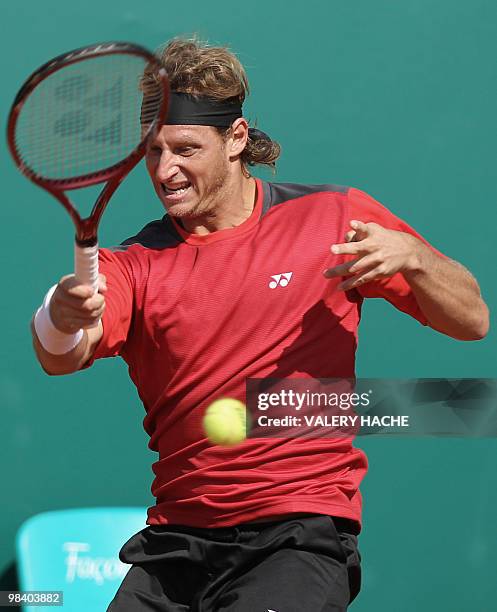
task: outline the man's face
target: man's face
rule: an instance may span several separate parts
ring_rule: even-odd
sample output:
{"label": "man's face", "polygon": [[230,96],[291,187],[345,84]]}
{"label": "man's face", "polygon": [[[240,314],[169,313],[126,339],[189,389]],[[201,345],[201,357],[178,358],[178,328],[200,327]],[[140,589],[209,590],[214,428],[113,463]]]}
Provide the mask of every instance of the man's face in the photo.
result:
{"label": "man's face", "polygon": [[229,158],[222,138],[214,128],[209,126],[167,125],[162,127],[155,140],[149,145],[146,155],[147,168],[158,196],[171,216],[190,218],[200,217],[214,210],[222,199],[229,175]]}

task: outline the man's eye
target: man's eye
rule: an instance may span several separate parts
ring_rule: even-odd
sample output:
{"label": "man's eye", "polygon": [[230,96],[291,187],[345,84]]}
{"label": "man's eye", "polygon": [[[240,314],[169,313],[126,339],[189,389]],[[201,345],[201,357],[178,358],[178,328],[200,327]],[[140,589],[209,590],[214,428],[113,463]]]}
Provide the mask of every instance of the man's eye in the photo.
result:
{"label": "man's eye", "polygon": [[152,155],[158,155],[160,156],[162,152],[162,149],[159,147],[155,147],[153,146],[148,148],[148,153]]}
{"label": "man's eye", "polygon": [[177,150],[177,152],[178,154],[184,156],[189,156],[193,154],[195,150],[194,149],[193,147],[182,147]]}

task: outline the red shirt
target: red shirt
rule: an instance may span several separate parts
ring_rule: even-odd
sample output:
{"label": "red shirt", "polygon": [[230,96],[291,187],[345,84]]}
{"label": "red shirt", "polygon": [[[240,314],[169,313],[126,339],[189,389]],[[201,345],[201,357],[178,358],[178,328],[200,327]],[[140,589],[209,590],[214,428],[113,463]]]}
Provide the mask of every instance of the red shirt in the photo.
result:
{"label": "red shirt", "polygon": [[[382,297],[423,323],[427,323],[401,273],[346,293],[334,290],[341,279],[325,280],[321,271],[345,261],[330,252],[330,244],[343,242],[351,219],[376,222],[387,228],[418,234],[364,192],[348,187],[277,184],[257,180],[257,200],[252,214],[242,225],[205,235],[188,234],[167,216],[150,224],[116,251],[100,250],[101,272],[107,276],[108,291],[103,319],[103,336],[94,358],[122,355],[146,410],[144,426],[150,437],[149,447],[159,453],[152,490],[157,502],[149,511],[148,524],[170,523],[201,527],[227,526],[275,515],[302,512],[336,515],[361,522],[361,500],[359,485],[368,468],[365,452],[352,446],[352,439],[248,439],[237,447],[213,447],[203,435],[202,419],[206,406],[223,395],[245,400],[245,378],[284,377],[336,378],[353,376],[362,297]],[[273,276],[292,272],[289,284],[274,287]]]}

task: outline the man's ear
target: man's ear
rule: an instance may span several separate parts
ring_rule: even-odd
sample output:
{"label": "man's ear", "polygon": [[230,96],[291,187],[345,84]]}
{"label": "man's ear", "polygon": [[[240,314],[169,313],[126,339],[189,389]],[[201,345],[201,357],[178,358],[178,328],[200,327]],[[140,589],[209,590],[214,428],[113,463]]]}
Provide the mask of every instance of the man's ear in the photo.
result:
{"label": "man's ear", "polygon": [[249,127],[247,122],[243,117],[235,120],[231,126],[227,141],[227,146],[230,157],[238,157],[243,151],[245,149],[248,137],[248,133]]}

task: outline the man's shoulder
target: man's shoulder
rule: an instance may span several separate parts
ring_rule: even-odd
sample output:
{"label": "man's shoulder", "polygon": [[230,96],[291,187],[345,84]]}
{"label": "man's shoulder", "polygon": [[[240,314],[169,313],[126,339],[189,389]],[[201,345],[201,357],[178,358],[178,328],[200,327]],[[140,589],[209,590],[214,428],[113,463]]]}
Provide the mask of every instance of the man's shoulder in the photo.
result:
{"label": "man's shoulder", "polygon": [[319,201],[320,197],[326,194],[342,195],[346,195],[351,188],[347,186],[335,184],[308,184],[284,182],[280,183],[263,181],[264,199],[264,210],[267,211],[272,207],[276,206],[304,198],[310,202],[315,201]]}

